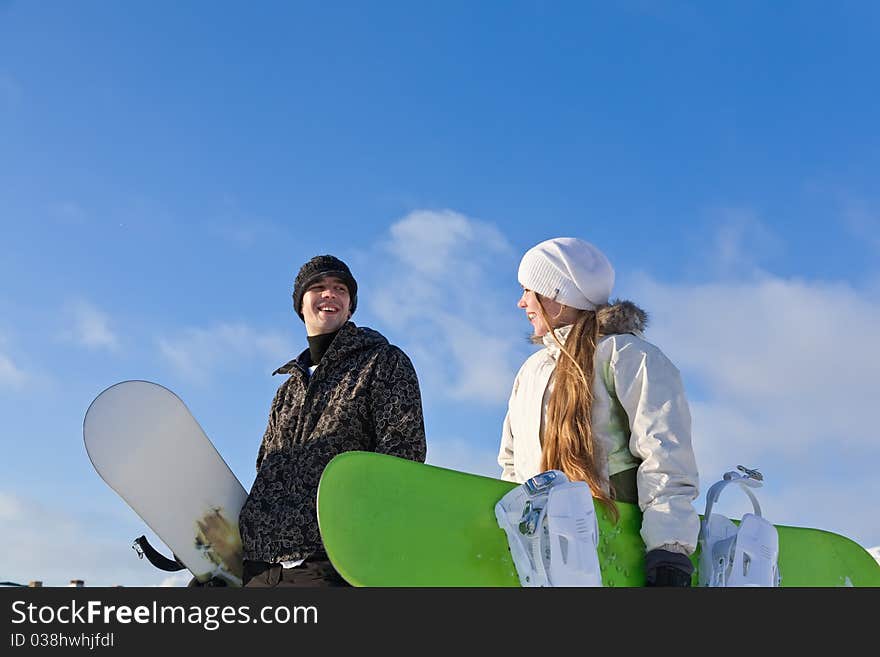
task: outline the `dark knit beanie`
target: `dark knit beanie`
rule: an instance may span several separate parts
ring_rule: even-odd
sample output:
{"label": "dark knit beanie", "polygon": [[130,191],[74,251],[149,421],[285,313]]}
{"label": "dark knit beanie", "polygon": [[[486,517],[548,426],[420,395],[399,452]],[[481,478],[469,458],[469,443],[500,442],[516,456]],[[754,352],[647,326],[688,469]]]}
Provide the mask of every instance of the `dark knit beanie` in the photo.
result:
{"label": "dark knit beanie", "polygon": [[309,286],[326,276],[334,276],[345,282],[348,288],[350,296],[350,310],[353,315],[357,305],[357,284],[347,265],[342,261],[331,255],[320,255],[314,257],[301,267],[295,279],[293,295],[293,300],[295,311],[304,320],[302,309],[303,296]]}

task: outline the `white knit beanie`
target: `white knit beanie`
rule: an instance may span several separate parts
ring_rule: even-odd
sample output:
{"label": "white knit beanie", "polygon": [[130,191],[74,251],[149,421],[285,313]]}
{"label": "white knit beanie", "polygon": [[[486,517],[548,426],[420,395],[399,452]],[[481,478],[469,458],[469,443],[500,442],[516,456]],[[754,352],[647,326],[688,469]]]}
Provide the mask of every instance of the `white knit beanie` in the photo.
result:
{"label": "white knit beanie", "polygon": [[614,271],[606,256],[593,245],[577,238],[555,238],[541,242],[527,251],[520,262],[517,278],[523,287],[570,307],[583,310],[591,310],[608,302],[614,283]]}

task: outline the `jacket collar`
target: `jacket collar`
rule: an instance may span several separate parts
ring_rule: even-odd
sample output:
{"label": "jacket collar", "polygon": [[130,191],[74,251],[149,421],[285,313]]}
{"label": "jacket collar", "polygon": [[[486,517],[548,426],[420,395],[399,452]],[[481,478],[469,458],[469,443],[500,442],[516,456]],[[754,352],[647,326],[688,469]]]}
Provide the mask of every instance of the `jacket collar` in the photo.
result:
{"label": "jacket collar", "polygon": [[[560,352],[560,348],[550,331],[541,338],[544,345],[553,359],[557,358]],[[572,324],[557,328],[555,331],[556,338],[564,345],[567,338],[572,328]]]}
{"label": "jacket collar", "polygon": [[[321,363],[343,361],[356,352],[382,345],[388,344],[387,339],[375,330],[365,327],[359,327],[349,320],[342,326],[322,358]],[[307,348],[295,358],[276,369],[272,374],[290,374],[295,368],[306,373],[312,364],[309,349]]]}
{"label": "jacket collar", "polygon": [[[629,333],[641,337],[648,323],[647,313],[630,301],[622,300],[615,300],[611,304],[601,307],[597,312],[600,337],[609,335]],[[560,347],[549,332],[540,339],[553,359],[557,359],[560,352]],[[555,333],[560,343],[564,344],[572,328],[572,324],[555,329]]]}

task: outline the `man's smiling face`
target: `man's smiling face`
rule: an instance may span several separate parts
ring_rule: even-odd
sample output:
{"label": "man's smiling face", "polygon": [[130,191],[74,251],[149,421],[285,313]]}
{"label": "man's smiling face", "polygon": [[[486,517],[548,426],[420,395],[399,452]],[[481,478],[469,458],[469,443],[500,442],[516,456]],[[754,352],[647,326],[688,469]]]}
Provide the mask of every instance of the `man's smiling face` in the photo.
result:
{"label": "man's smiling face", "polygon": [[303,295],[302,310],[308,336],[331,333],[339,329],[351,317],[350,306],[351,300],[347,285],[340,279],[334,276],[325,276],[309,286]]}

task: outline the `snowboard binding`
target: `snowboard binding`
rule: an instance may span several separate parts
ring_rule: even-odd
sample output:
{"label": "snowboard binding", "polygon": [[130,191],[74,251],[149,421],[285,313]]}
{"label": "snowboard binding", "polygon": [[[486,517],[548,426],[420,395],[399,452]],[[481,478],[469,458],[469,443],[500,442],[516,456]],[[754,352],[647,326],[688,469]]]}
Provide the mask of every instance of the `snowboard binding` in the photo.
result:
{"label": "snowboard binding", "polygon": [[551,470],[539,474],[507,493],[495,506],[496,520],[507,536],[510,550],[521,584],[525,587],[556,586],[602,586],[597,550],[598,538],[598,524],[589,487],[583,482],[570,482],[563,472]]}
{"label": "snowboard binding", "polygon": [[[701,524],[699,542],[701,551],[699,585],[709,587],[778,587],[782,583],[778,565],[779,542],[777,529],[762,516],[760,505],[752,489],[762,486],[763,476],[760,472],[740,465],[737,472],[731,471],[724,474],[722,480],[714,484],[707,493],[706,509]],[[735,484],[744,491],[752,502],[754,513],[746,513],[738,525],[723,515],[712,513],[712,509],[724,488],[731,484]]]}

